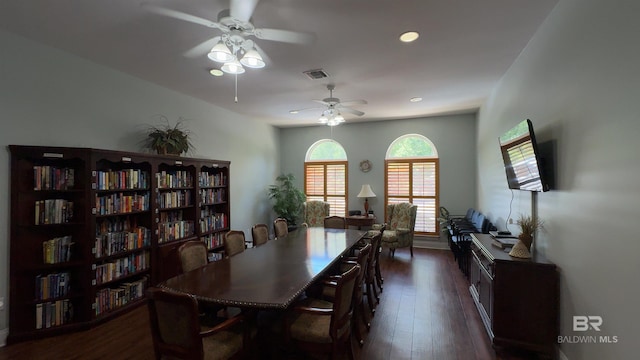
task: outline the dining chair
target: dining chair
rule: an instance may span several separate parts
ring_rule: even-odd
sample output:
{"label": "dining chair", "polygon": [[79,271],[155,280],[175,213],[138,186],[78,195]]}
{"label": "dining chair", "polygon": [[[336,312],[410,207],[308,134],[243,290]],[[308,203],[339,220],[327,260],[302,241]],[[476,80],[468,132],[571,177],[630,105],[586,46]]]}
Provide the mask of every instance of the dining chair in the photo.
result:
{"label": "dining chair", "polygon": [[276,239],[282,237],[286,236],[288,233],[288,224],[286,219],[282,218],[278,218],[274,220],[274,234]]}
{"label": "dining chair", "polygon": [[206,245],[203,241],[196,240],[184,242],[178,249],[178,254],[182,270],[182,272],[187,272],[202,266],[206,265],[208,262],[208,253]]}
{"label": "dining chair", "polygon": [[346,220],[344,217],[336,216],[329,216],[324,218],[324,228],[343,229],[347,229]]}
{"label": "dining chair", "polygon": [[[346,271],[358,264],[361,270],[356,278],[356,287],[353,292],[353,315],[352,324],[353,330],[360,346],[364,345],[364,339],[358,322],[360,319],[369,330],[370,324],[370,320],[366,313],[363,295],[365,288],[365,278],[372,248],[371,243],[365,243],[362,247],[358,248],[354,256],[347,257],[343,258],[339,267],[341,272]],[[335,301],[335,287],[331,286],[324,286],[322,294],[323,299],[331,301]]]}
{"label": "dining chair", "polygon": [[[367,303],[368,303],[371,316],[375,316],[375,309],[380,300],[377,290],[376,268],[381,246],[380,244],[382,236],[382,232],[379,232],[370,239],[371,251],[368,258],[366,272],[365,270],[364,286],[363,290],[367,297]],[[370,329],[370,320],[365,316],[364,320],[368,330]],[[372,301],[375,297],[376,302]],[[384,231],[384,227],[383,225],[382,231]],[[363,315],[365,315],[363,311]]]}
{"label": "dining chair", "polygon": [[265,243],[269,240],[269,229],[267,225],[265,224],[257,224],[252,227],[252,233],[253,247],[261,245]]}
{"label": "dining chair", "polygon": [[245,250],[245,236],[243,231],[235,230],[230,230],[225,234],[224,241],[224,250],[227,257],[231,257],[240,253]]}
{"label": "dining chair", "polygon": [[357,289],[356,278],[362,269],[357,264],[345,272],[339,275],[332,276],[325,281],[325,286],[331,286],[335,288],[335,297],[333,302],[311,297],[305,298],[292,305],[291,309],[286,312],[284,319],[284,340],[286,345],[292,345],[304,351],[329,354],[332,359],[338,359],[340,354],[346,351],[349,358],[353,359],[354,357],[351,345],[351,338],[353,307],[353,292]]}
{"label": "dining chair", "polygon": [[228,359],[234,356],[243,354],[249,347],[249,332],[245,325],[245,317],[241,314],[228,319],[212,328],[201,328],[198,317],[198,303],[194,296],[154,287],[150,287],[146,293],[153,345],[156,359],[176,358],[181,359]]}

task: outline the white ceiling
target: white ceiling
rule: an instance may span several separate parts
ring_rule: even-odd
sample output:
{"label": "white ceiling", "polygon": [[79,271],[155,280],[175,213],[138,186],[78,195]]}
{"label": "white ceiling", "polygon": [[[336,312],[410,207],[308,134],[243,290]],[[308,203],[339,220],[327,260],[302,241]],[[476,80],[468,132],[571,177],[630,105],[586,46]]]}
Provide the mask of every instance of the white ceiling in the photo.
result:
{"label": "white ceiling", "polygon": [[[142,3],[168,8],[216,21],[219,11],[229,8],[229,0],[1,0],[0,5],[0,28],[219,106],[277,126],[316,125],[320,110],[290,114],[289,110],[319,106],[311,100],[329,97],[326,84],[335,84],[334,96],[342,100],[365,99],[369,104],[352,106],[366,113],[361,117],[345,114],[347,122],[408,118],[476,111],[558,1],[556,0],[261,0],[253,12],[252,22],[258,28],[271,28],[314,33],[317,39],[313,44],[301,45],[254,39],[269,58],[264,69],[249,69],[237,78],[238,102],[234,103],[234,76],[211,77],[209,70],[220,65],[206,58],[206,53],[194,58],[185,57],[184,53],[204,41],[220,34],[219,30],[151,13]],[[401,43],[397,37],[406,30],[420,31],[420,38],[412,44]],[[331,77],[321,80],[310,80],[302,71],[323,68]],[[423,102],[413,103],[408,100],[415,96],[424,98]]]}

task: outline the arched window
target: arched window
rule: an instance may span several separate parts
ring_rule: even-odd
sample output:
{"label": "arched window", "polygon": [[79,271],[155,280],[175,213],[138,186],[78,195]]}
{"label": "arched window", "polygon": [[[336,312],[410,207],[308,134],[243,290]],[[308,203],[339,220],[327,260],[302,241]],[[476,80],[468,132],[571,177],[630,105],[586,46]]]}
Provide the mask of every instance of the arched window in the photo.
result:
{"label": "arched window", "polygon": [[387,151],[385,159],[385,205],[403,202],[410,202],[418,206],[415,228],[415,232],[430,235],[438,235],[437,209],[439,205],[438,192],[438,158],[437,149],[429,139],[419,134],[406,134],[393,141]]}
{"label": "arched window", "polygon": [[330,202],[330,215],[345,216],[346,214],[348,194],[348,180],[347,167],[348,163],[346,153],[344,149],[338,142],[328,139],[324,139],[318,141],[310,146],[306,154],[304,170],[305,184],[304,189],[308,200],[318,200]]}

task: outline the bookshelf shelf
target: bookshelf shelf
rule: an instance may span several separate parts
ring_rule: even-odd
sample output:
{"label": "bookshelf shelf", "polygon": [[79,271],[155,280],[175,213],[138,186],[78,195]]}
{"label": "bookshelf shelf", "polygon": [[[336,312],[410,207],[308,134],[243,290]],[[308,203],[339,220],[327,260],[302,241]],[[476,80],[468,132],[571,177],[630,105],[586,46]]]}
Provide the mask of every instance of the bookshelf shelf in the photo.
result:
{"label": "bookshelf shelf", "polygon": [[[89,328],[126,312],[144,303],[144,289],[162,281],[180,272],[176,249],[184,242],[214,236],[228,228],[230,210],[228,194],[229,161],[188,158],[85,148],[50,147],[10,145],[11,160],[10,311],[8,343],[56,335],[61,333]],[[201,231],[200,221],[213,213],[221,214],[227,222],[224,229]],[[201,205],[200,195],[224,192],[224,198]],[[45,298],[40,293],[50,291],[49,286],[66,288]],[[178,231],[166,237],[166,231],[173,231],[176,223],[180,224]],[[220,251],[219,247],[212,247],[211,252]]]}

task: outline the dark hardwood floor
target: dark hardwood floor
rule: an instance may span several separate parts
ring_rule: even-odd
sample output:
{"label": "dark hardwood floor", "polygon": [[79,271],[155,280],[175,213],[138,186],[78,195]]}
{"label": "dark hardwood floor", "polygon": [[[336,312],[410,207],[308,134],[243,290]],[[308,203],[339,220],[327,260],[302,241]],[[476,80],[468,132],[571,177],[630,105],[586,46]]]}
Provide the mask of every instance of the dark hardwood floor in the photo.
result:
{"label": "dark hardwood floor", "polygon": [[[384,277],[384,289],[369,333],[365,332],[365,345],[361,348],[355,345],[357,358],[367,359],[458,359],[471,360],[497,359],[469,294],[467,281],[456,265],[450,252],[442,250],[414,249],[415,256],[411,258],[407,249],[399,249],[393,259],[389,258],[386,250],[380,256],[382,272]],[[142,306],[124,315],[90,330],[33,341],[24,342],[0,348],[0,360],[13,359],[154,359],[146,306]]]}

